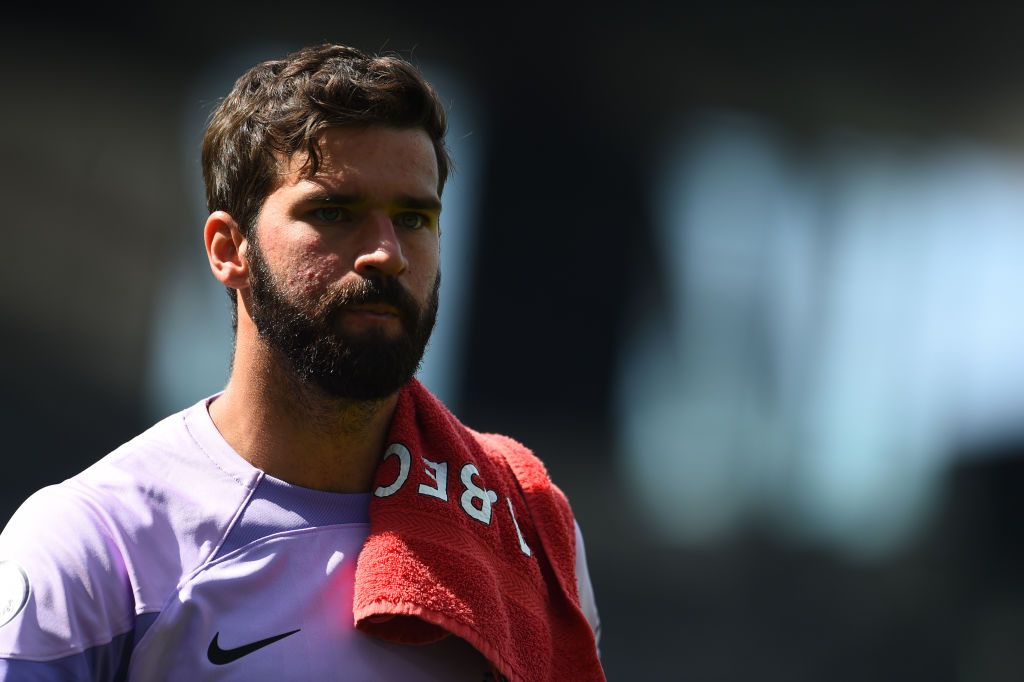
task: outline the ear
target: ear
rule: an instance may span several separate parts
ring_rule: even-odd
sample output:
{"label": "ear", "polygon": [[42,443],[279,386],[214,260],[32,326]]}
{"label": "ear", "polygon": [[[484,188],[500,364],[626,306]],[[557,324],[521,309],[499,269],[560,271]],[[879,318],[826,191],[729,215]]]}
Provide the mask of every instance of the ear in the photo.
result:
{"label": "ear", "polygon": [[248,266],[244,256],[248,241],[241,233],[235,220],[231,215],[223,211],[216,211],[207,218],[204,230],[205,248],[213,275],[222,284],[235,290],[248,288]]}

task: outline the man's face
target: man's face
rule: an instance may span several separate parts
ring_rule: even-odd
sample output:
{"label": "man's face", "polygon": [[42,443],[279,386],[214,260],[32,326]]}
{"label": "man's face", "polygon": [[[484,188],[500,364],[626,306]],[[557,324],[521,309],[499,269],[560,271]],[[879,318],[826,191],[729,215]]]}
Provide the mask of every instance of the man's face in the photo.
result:
{"label": "man's face", "polygon": [[245,252],[250,268],[250,314],[260,337],[299,379],[317,386],[330,396],[361,400],[380,399],[393,393],[416,372],[436,318],[439,283],[438,173],[433,146],[422,129],[370,128],[329,128],[322,137],[322,164],[316,176],[304,178],[297,173],[305,159],[302,155],[292,159],[281,185],[267,197]]}

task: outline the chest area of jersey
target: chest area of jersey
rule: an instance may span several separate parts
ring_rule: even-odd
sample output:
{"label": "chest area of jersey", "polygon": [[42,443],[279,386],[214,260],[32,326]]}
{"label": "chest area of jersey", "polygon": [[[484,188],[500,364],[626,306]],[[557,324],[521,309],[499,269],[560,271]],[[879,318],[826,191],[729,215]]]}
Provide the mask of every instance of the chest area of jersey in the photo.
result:
{"label": "chest area of jersey", "polygon": [[483,679],[490,666],[476,651],[454,636],[429,646],[401,646],[370,637],[354,629],[352,607],[356,562],[367,532],[365,524],[356,524],[290,531],[265,538],[218,559],[185,579],[133,652],[130,676],[131,680],[374,680]]}

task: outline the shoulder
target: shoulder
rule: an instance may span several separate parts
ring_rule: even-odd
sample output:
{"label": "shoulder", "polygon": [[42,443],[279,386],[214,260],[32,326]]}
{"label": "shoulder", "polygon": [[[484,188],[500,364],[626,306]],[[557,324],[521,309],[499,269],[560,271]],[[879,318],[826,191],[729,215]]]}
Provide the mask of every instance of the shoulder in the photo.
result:
{"label": "shoulder", "polygon": [[127,572],[105,515],[87,495],[65,483],[43,489],[31,496],[17,511],[0,536],[0,559],[3,563],[5,579],[0,587],[6,592],[1,596],[0,655],[33,660],[49,660],[82,652],[131,629],[134,621],[134,602]]}
{"label": "shoulder", "polygon": [[185,480],[188,475],[200,475],[203,480],[223,480],[244,487],[250,487],[257,472],[231,452],[209,417],[204,400],[196,404],[161,420],[110,453],[72,479],[85,485],[121,493],[118,488],[130,489],[159,488],[184,490],[195,486],[197,482]]}
{"label": "shoulder", "polygon": [[237,455],[223,439],[210,419],[203,401],[165,419],[131,440],[64,484],[93,501],[133,566],[144,565],[146,577],[138,579],[141,585],[153,583],[155,575],[166,571],[166,580],[177,582],[183,572],[190,571],[212,555],[259,481],[261,473]]}
{"label": "shoulder", "polygon": [[484,453],[493,461],[507,464],[515,475],[521,486],[526,489],[555,487],[542,460],[528,447],[515,439],[503,434],[478,432],[471,429],[467,429],[471,436],[481,447]]}
{"label": "shoulder", "polygon": [[518,441],[506,435],[470,431],[491,458],[499,457],[505,460],[517,479],[532,520],[539,526],[538,533],[555,560],[570,563],[576,581],[569,581],[575,588],[574,597],[592,629],[596,640],[600,635],[600,620],[590,576],[582,533],[573,513],[568,499],[559,487],[552,481],[544,464],[530,449]]}
{"label": "shoulder", "polygon": [[[158,612],[183,575],[189,573],[213,555],[254,486],[259,473],[231,461],[229,454],[211,452],[220,446],[210,434],[196,434],[195,407],[163,420],[69,480],[40,490],[23,503],[0,535],[0,561],[6,561],[15,584],[24,575],[28,586],[28,597],[0,628],[0,657],[48,660],[85,651],[131,631],[139,615]],[[12,587],[12,604],[20,587]]]}
{"label": "shoulder", "polygon": [[502,463],[510,469],[531,512],[543,516],[547,525],[557,521],[563,534],[570,538],[573,531],[574,517],[567,497],[551,478],[543,462],[532,450],[515,439],[506,435],[494,433],[482,433],[470,430],[471,434],[490,458]]}

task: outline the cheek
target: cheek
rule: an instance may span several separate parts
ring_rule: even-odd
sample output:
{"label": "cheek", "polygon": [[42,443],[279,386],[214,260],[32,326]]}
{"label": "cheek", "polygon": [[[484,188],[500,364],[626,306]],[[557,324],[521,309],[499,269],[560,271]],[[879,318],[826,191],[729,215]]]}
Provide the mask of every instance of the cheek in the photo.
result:
{"label": "cheek", "polygon": [[424,239],[420,242],[409,245],[404,245],[403,249],[408,260],[411,275],[418,285],[432,287],[435,278],[440,266],[440,252],[437,237],[433,235],[433,239]]}
{"label": "cheek", "polygon": [[312,252],[298,253],[292,262],[296,264],[285,277],[286,285],[290,291],[304,295],[318,295],[326,290],[341,277],[341,259],[335,254],[323,254]]}
{"label": "cheek", "polygon": [[426,306],[429,301],[433,291],[436,280],[437,271],[435,270],[429,273],[425,272],[413,280],[408,281],[404,284],[410,293],[411,293],[421,306]]}

